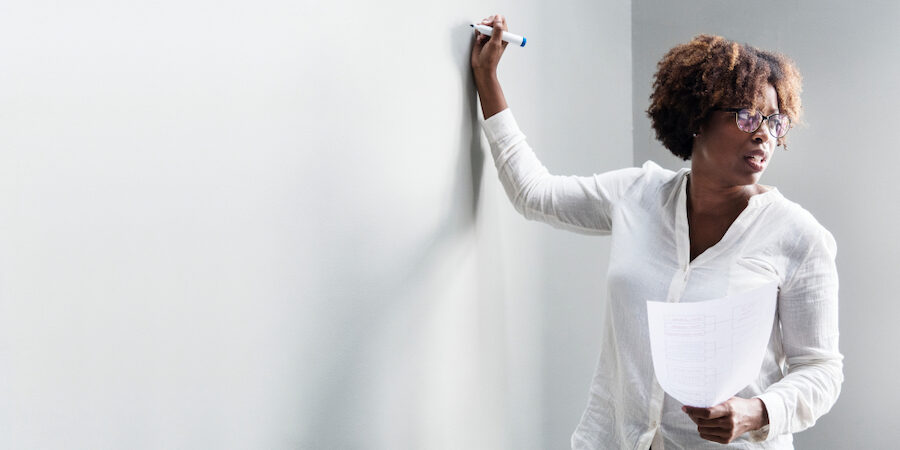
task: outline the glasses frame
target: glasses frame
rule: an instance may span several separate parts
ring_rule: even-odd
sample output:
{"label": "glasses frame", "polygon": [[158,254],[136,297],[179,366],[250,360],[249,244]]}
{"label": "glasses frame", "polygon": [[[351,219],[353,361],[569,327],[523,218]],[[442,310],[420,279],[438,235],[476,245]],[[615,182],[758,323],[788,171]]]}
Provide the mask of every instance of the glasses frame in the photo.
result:
{"label": "glasses frame", "polygon": [[[716,110],[735,113],[735,123],[739,130],[743,131],[749,134],[753,134],[761,127],[763,122],[766,122],[768,132],[773,138],[780,139],[785,137],[792,127],[791,121],[789,116],[779,113],[774,113],[767,116],[762,114],[760,111],[755,111],[762,119],[754,130],[750,131],[742,130],[738,122],[738,117],[740,112],[744,110],[751,111],[749,108],[712,108]],[[783,116],[787,121],[787,130],[781,137],[774,134],[773,128],[768,121],[772,116]]]}

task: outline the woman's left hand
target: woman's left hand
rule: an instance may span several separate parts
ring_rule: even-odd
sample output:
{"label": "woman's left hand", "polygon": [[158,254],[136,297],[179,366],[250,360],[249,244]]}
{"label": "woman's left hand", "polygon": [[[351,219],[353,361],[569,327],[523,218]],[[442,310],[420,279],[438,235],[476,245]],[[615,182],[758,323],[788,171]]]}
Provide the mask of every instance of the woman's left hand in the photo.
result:
{"label": "woman's left hand", "polygon": [[764,404],[759,398],[747,399],[734,397],[718,405],[706,408],[683,406],[682,409],[698,427],[698,431],[701,437],[707,440],[723,444],[729,443],[746,432],[759,429],[768,424],[768,415]]}

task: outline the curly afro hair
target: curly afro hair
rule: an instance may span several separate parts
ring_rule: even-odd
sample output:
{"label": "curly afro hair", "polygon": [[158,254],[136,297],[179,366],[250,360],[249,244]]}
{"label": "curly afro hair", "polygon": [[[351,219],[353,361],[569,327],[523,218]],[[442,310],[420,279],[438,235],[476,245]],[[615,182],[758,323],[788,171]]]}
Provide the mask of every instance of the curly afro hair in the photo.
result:
{"label": "curly afro hair", "polygon": [[[679,45],[671,49],[657,65],[650,106],[646,112],[650,118],[658,140],[676,156],[686,160],[692,158],[693,136],[709,118],[713,109],[717,107],[749,107],[763,109],[759,103],[767,84],[773,85],[777,94],[779,111],[789,116],[793,126],[800,124],[801,104],[800,98],[802,77],[791,60],[779,53],[764,51],[748,45],[731,41],[719,36],[700,34],[688,43]],[[787,149],[785,138],[781,137],[777,143]]]}

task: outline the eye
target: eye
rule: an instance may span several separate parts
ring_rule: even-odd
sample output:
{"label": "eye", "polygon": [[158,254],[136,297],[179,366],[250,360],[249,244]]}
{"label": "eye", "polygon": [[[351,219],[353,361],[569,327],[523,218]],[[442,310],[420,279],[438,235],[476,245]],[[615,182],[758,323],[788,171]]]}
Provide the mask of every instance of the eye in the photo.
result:
{"label": "eye", "polygon": [[780,114],[776,114],[769,119],[776,137],[781,137],[786,134],[790,127],[790,120],[787,116]]}
{"label": "eye", "polygon": [[762,118],[758,111],[754,112],[749,109],[741,109],[737,114],[738,127],[745,132],[752,132],[757,129]]}

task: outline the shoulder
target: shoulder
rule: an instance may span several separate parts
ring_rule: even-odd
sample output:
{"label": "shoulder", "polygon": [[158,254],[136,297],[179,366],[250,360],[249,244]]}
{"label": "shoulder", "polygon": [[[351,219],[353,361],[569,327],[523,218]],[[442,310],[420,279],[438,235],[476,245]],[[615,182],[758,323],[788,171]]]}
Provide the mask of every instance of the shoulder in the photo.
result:
{"label": "shoulder", "polygon": [[643,175],[643,181],[639,194],[632,197],[640,201],[646,208],[650,208],[673,207],[678,196],[679,189],[682,185],[686,175],[691,170],[687,168],[682,168],[676,171],[662,167],[649,159],[642,165]]}
{"label": "shoulder", "polygon": [[780,292],[784,299],[800,299],[804,302],[835,295],[838,284],[837,256],[837,246],[834,236],[811,212],[797,203],[781,196],[772,209],[773,217],[782,217],[771,224],[779,230],[779,237],[785,259],[785,276]]}
{"label": "shoulder", "polygon": [[660,166],[652,160],[646,160],[639,169],[647,175],[649,179],[656,180],[662,182],[664,182],[675,179],[680,172],[677,172]]}
{"label": "shoulder", "polygon": [[597,175],[598,181],[604,184],[612,184],[616,186],[618,191],[622,193],[633,193],[636,191],[657,191],[665,185],[676,181],[680,172],[676,172],[662,167],[652,160],[648,160],[639,167],[634,167],[615,170]]}
{"label": "shoulder", "polygon": [[784,242],[794,258],[803,259],[811,253],[816,252],[828,254],[832,258],[836,256],[837,247],[835,239],[832,233],[808,210],[795,201],[790,200],[779,194],[779,199],[773,203],[773,216],[777,217],[783,232]]}

